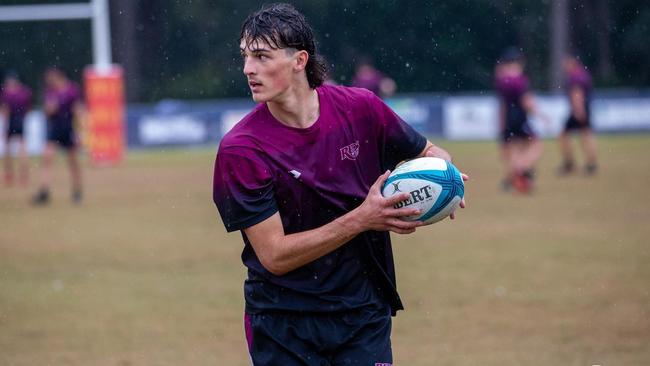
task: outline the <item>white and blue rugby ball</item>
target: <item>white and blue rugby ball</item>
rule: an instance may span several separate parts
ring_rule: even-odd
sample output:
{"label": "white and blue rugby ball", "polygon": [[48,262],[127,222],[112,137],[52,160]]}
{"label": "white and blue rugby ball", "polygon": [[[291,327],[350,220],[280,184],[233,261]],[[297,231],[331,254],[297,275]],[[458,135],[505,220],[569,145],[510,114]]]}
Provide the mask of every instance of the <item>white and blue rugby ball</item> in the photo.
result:
{"label": "white and blue rugby ball", "polygon": [[387,198],[400,193],[410,193],[409,198],[396,204],[395,208],[411,207],[420,209],[421,214],[401,218],[407,221],[422,221],[428,224],[434,223],[445,218],[457,209],[464,195],[464,184],[459,170],[451,163],[440,158],[428,157],[423,157],[408,161],[397,167],[388,177],[382,189],[382,195]]}

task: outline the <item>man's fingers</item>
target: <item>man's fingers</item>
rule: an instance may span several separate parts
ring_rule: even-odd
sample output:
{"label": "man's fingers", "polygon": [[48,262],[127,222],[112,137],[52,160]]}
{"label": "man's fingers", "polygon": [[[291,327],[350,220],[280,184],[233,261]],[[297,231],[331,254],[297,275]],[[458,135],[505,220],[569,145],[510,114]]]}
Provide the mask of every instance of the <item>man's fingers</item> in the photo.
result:
{"label": "man's fingers", "polygon": [[410,234],[416,231],[416,228],[408,229],[390,228],[389,231],[399,234]]}
{"label": "man's fingers", "polygon": [[374,190],[381,191],[381,187],[385,184],[384,183],[390,174],[390,170],[388,170],[379,176],[375,182],[371,187],[371,190],[376,189]]}
{"label": "man's fingers", "polygon": [[[465,198],[463,198],[460,203],[459,206],[460,208],[464,209],[466,205],[465,200]],[[450,219],[454,220],[456,218],[455,211],[450,214]]]}
{"label": "man's fingers", "polygon": [[394,217],[401,217],[419,215],[421,212],[421,210],[413,208],[402,208],[398,209],[393,209],[388,211],[388,215]]}
{"label": "man's fingers", "polygon": [[410,196],[410,194],[406,193],[401,193],[390,197],[386,199],[386,204],[390,206],[394,206],[399,202],[407,200]]}
{"label": "man's fingers", "polygon": [[415,228],[419,226],[422,226],[422,222],[418,221],[406,221],[398,219],[390,219],[387,221],[387,225],[390,231],[393,228],[398,228],[404,230],[414,229]]}
{"label": "man's fingers", "polygon": [[406,221],[397,219],[389,220],[389,230],[397,233],[404,234],[408,234],[412,233],[416,231],[417,227],[426,225],[421,221]]}
{"label": "man's fingers", "polygon": [[463,181],[467,181],[469,180],[469,176],[467,174],[463,173],[461,173],[461,178],[462,176]]}

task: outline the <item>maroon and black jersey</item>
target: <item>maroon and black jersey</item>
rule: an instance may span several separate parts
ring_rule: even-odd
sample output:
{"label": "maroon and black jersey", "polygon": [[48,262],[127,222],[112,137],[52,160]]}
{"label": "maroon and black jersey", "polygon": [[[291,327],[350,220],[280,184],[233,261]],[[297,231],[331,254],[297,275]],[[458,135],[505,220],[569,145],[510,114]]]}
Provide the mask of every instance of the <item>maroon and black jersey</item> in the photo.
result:
{"label": "maroon and black jersey", "polygon": [[[349,212],[363,202],[371,186],[386,169],[393,169],[399,161],[417,156],[425,147],[427,140],[407,124],[374,94],[364,89],[338,86],[322,86],[317,88],[320,105],[320,116],[312,126],[302,129],[287,126],[275,119],[265,104],[260,104],[222,138],[216,158],[213,185],[214,200],[227,231],[242,230],[261,222],[279,211],[286,235],[318,228]],[[368,306],[389,304],[393,313],[403,308],[396,290],[393,257],[389,233],[369,231],[359,235],[334,251],[304,266],[282,276],[275,276],[262,266],[243,230],[244,247],[242,259],[248,270],[245,291],[247,313],[254,313],[267,310],[280,311],[331,312],[356,309]]]}

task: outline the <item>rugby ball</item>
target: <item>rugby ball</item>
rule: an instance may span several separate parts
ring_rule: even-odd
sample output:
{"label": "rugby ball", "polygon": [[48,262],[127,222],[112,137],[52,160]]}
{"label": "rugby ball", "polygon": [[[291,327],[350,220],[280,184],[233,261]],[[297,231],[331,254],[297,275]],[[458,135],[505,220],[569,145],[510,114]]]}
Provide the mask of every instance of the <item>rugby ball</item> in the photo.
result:
{"label": "rugby ball", "polygon": [[407,200],[396,203],[395,208],[411,207],[420,209],[421,214],[401,218],[407,221],[422,221],[428,224],[434,223],[445,218],[457,209],[464,195],[464,184],[460,172],[452,163],[439,158],[429,157],[423,157],[408,161],[399,166],[390,174],[382,188],[382,195],[387,198],[399,193],[407,193],[411,196]]}

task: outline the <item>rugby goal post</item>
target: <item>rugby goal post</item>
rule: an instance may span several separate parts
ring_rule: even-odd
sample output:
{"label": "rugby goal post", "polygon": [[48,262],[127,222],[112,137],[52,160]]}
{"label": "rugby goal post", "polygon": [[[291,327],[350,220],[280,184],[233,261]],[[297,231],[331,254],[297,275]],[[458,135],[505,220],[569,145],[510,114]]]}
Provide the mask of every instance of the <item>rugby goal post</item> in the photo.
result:
{"label": "rugby goal post", "polygon": [[74,20],[87,19],[91,21],[93,64],[84,70],[84,88],[88,113],[86,137],[86,145],[89,150],[92,161],[96,163],[113,163],[121,160],[124,150],[124,101],[123,78],[121,67],[112,63],[109,10],[108,5],[108,0],[91,0],[87,3],[41,4],[23,5],[10,5],[0,6],[0,22]]}

